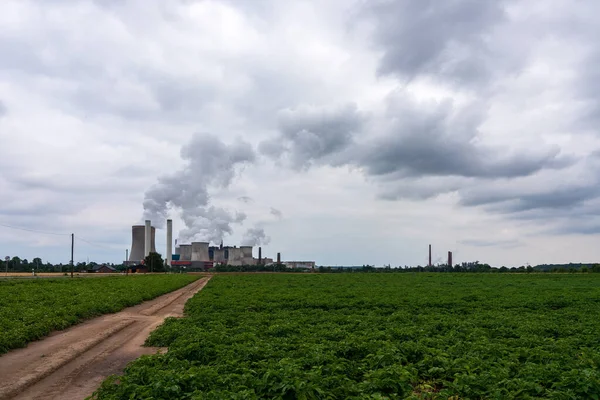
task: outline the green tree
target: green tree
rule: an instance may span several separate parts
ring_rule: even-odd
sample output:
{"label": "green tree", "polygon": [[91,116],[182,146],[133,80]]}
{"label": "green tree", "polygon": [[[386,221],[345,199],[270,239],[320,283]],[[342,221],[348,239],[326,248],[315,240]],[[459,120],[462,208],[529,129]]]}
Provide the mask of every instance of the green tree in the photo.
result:
{"label": "green tree", "polygon": [[15,271],[19,271],[21,267],[21,261],[20,257],[16,256],[12,258],[9,263],[9,270]]}
{"label": "green tree", "polygon": [[147,267],[149,272],[164,272],[165,270],[164,265],[164,261],[162,258],[161,254],[155,252],[151,252],[144,260],[144,266],[146,266]]}

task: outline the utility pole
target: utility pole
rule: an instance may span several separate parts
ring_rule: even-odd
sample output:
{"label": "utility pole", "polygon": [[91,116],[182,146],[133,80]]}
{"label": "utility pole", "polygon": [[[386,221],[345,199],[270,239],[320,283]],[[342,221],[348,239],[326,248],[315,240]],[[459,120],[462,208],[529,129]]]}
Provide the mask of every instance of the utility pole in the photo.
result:
{"label": "utility pole", "polygon": [[126,269],[126,277],[128,274],[128,249],[126,249],[125,267]]}
{"label": "utility pole", "polygon": [[74,259],[74,235],[72,232],[71,237],[71,258],[70,262],[71,266],[71,278],[73,278],[74,262],[73,257]]}

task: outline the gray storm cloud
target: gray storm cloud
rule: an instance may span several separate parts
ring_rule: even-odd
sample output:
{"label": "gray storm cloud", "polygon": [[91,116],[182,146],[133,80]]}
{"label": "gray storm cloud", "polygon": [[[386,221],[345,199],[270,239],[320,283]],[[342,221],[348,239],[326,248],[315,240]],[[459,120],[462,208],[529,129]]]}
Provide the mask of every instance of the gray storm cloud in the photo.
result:
{"label": "gray storm cloud", "polygon": [[278,114],[278,124],[280,136],[271,140],[266,140],[259,145],[259,149],[263,154],[276,158],[286,154],[292,167],[296,169],[305,169],[316,163],[335,164],[339,163],[335,156],[344,150],[351,144],[354,134],[358,132],[362,126],[363,119],[354,103],[348,103],[341,106],[318,107],[310,106],[302,106],[292,109],[281,110]]}
{"label": "gray storm cloud", "polygon": [[499,68],[498,60],[494,56],[498,50],[492,47],[487,39],[489,32],[506,19],[505,1],[452,0],[445,2],[430,0],[415,1],[407,0],[365,2],[360,16],[374,20],[373,45],[383,52],[378,71],[381,75],[394,75],[404,79],[411,79],[419,75],[427,75],[465,85],[480,85],[493,76],[492,68]]}
{"label": "gray storm cloud", "polygon": [[231,183],[239,167],[254,162],[256,158],[254,150],[249,143],[240,141],[230,144],[224,143],[214,135],[204,134],[197,134],[181,149],[181,156],[185,163],[182,169],[172,174],[159,177],[157,183],[146,191],[143,205],[145,219],[151,219],[156,227],[162,228],[171,208],[177,208],[186,227],[179,234],[180,241],[187,242],[194,240],[203,240],[217,243],[221,241],[224,235],[233,233],[232,225],[242,223],[246,217],[244,213],[224,209],[210,204],[209,188],[227,188]]}
{"label": "gray storm cloud", "polygon": [[393,175],[397,178],[432,176],[448,176],[491,179],[529,176],[545,168],[561,168],[567,166],[571,160],[560,155],[560,149],[556,146],[541,146],[537,149],[524,150],[512,153],[507,149],[475,144],[480,134],[479,129],[485,118],[485,107],[478,105],[458,106],[449,100],[424,104],[418,103],[403,91],[391,95],[388,100],[388,109],[385,123],[387,126],[378,138],[367,141],[364,146],[352,150],[352,162],[365,169],[368,175],[377,176]]}
{"label": "gray storm cloud", "polygon": [[[309,167],[314,165],[351,166],[359,168],[366,176],[386,180],[443,176],[486,179],[509,178],[529,176],[544,169],[559,169],[570,165],[571,159],[562,156],[557,146],[540,146],[536,149],[513,152],[506,149],[475,144],[480,133],[479,128],[485,119],[485,107],[481,105],[456,106],[451,99],[423,104],[418,102],[409,94],[403,91],[395,91],[389,94],[386,115],[375,122],[381,127],[377,135],[368,135],[368,120],[353,106],[319,109],[314,107],[295,110],[287,110],[280,114],[279,135],[275,138],[264,142],[259,146],[264,154],[277,158],[282,153],[270,153],[271,146],[276,143],[281,147],[280,151],[288,156],[292,167]],[[360,142],[354,140],[358,135],[368,137]]]}

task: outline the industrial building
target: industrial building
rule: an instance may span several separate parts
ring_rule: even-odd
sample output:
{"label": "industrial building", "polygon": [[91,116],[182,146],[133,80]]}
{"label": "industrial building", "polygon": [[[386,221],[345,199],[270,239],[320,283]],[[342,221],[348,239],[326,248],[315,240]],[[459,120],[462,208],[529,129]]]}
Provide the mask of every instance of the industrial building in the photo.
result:
{"label": "industrial building", "polygon": [[[175,251],[175,255],[178,260],[174,265],[179,265],[191,263],[193,267],[199,267],[203,266],[206,268],[218,264],[225,264],[234,266],[249,265],[255,265],[260,262],[264,264],[272,263],[272,259],[263,259],[260,255],[259,258],[253,258],[253,246],[223,246],[223,243],[219,246],[210,246],[208,242],[193,242],[190,244],[182,244],[176,247]],[[259,247],[259,254],[262,253]]]}
{"label": "industrial building", "polygon": [[[189,244],[181,244],[175,248],[175,252],[172,251],[172,220],[167,220],[167,231],[166,262],[167,266],[177,265],[182,266],[189,266],[194,269],[206,269],[218,264],[224,264],[236,266],[261,264],[266,265],[274,263],[272,258],[262,258],[262,250],[259,246],[259,258],[253,258],[253,246],[223,246],[223,242],[218,246],[212,246],[207,242],[193,242]],[[130,253],[126,265],[138,265],[151,252],[156,252],[155,243],[155,228],[151,226],[151,221],[146,220],[144,225],[132,225],[132,244]]]}
{"label": "industrial building", "polygon": [[281,263],[283,264],[289,268],[299,268],[314,269],[315,267],[315,262],[313,261],[285,261]]}

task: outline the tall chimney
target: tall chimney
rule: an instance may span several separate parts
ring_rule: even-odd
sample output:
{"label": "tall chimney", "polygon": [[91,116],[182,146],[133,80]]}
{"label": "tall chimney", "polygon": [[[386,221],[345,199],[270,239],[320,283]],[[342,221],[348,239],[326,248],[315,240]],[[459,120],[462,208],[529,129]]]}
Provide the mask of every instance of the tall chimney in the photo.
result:
{"label": "tall chimney", "polygon": [[145,239],[144,254],[144,258],[148,256],[150,254],[151,250],[151,221],[146,219],[145,224]]}
{"label": "tall chimney", "polygon": [[171,219],[167,219],[167,233],[166,231],[167,238],[166,257],[167,267],[171,268],[172,260],[172,253],[173,255],[172,246],[172,221]]}
{"label": "tall chimney", "polygon": [[428,266],[432,266],[432,248],[430,243],[429,245],[429,261]]}
{"label": "tall chimney", "polygon": [[281,253],[278,252],[277,255],[277,264],[281,264]]}
{"label": "tall chimney", "polygon": [[258,249],[258,264],[261,265],[262,265],[262,249],[260,246]]}
{"label": "tall chimney", "polygon": [[452,267],[453,266],[452,261],[452,252],[450,251],[448,251],[448,266]]}

